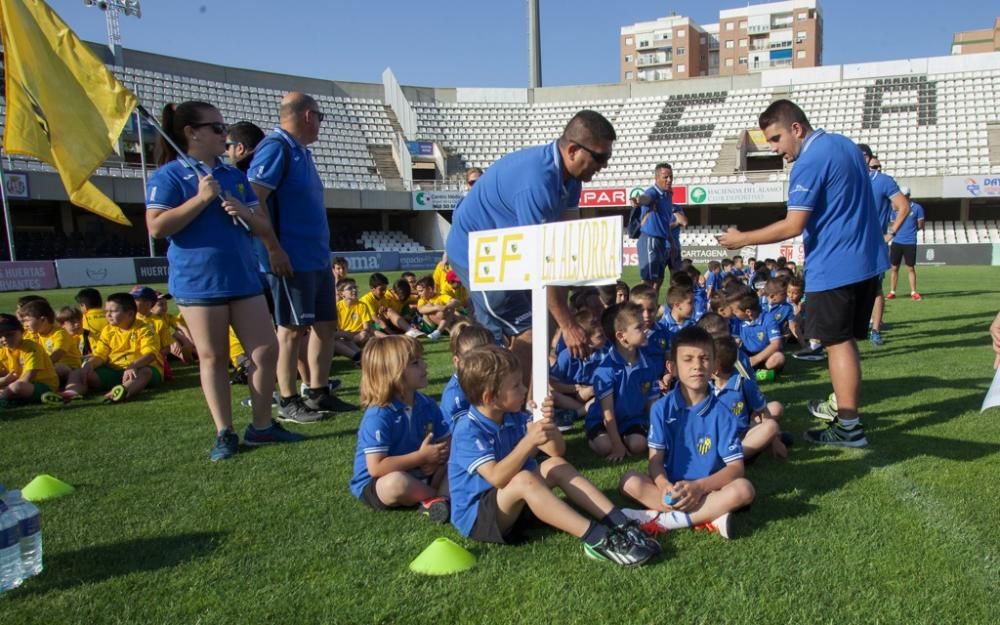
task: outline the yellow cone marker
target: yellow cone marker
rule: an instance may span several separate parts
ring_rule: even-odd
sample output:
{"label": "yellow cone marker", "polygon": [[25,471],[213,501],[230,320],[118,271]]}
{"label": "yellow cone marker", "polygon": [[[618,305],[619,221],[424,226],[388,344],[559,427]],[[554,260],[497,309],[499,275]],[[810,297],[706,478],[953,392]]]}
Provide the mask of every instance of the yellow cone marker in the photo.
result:
{"label": "yellow cone marker", "polygon": [[27,500],[32,502],[55,498],[71,493],[76,489],[73,486],[45,473],[37,476],[22,489],[22,496]]}
{"label": "yellow cone marker", "polygon": [[419,555],[409,565],[410,570],[417,573],[428,575],[447,575],[467,570],[475,566],[476,560],[474,555],[459,545],[447,538],[442,537],[436,539]]}

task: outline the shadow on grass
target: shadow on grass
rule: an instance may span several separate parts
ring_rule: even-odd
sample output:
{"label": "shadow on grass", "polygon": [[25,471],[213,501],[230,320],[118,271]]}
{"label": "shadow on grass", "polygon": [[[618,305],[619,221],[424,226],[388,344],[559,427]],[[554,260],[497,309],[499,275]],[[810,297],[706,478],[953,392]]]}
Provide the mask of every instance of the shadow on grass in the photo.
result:
{"label": "shadow on grass", "polygon": [[135,539],[121,542],[85,547],[71,552],[47,554],[45,560],[45,569],[40,576],[27,582],[20,594],[42,594],[55,590],[63,590],[87,584],[99,583],[117,577],[137,572],[147,572],[176,566],[197,558],[205,557],[216,548],[226,534],[221,532],[197,532],[163,537]]}

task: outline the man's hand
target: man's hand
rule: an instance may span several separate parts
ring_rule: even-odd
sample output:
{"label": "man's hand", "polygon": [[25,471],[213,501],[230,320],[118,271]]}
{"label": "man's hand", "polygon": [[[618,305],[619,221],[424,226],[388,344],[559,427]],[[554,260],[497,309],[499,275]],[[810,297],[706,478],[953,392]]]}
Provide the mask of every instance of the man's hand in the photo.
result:
{"label": "man's hand", "polygon": [[724,234],[715,235],[720,245],[721,245],[727,249],[733,250],[742,248],[747,244],[746,235],[735,228],[728,228]]}
{"label": "man's hand", "polygon": [[890,244],[893,238],[894,238],[894,234],[886,233],[883,238],[884,238],[885,243]]}
{"label": "man's hand", "polygon": [[587,334],[579,324],[574,322],[565,326],[561,327],[562,336],[565,343],[571,354],[574,358],[584,359],[589,357],[591,351]]}
{"label": "man's hand", "polygon": [[269,263],[271,268],[271,273],[279,277],[283,277],[287,278],[293,276],[293,269],[289,258],[287,254],[279,244],[267,250]]}

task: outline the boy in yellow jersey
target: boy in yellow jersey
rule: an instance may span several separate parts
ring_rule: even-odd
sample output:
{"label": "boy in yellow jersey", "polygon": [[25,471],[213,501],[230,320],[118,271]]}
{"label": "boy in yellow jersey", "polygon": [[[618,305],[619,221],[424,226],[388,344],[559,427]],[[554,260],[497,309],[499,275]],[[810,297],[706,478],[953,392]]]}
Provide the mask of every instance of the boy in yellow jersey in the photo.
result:
{"label": "boy in yellow jersey", "polygon": [[84,344],[83,321],[83,315],[79,309],[67,306],[63,306],[56,314],[56,322],[71,336],[73,340],[78,346],[78,349],[82,355]]}
{"label": "boy in yellow jersey", "polygon": [[193,363],[195,350],[193,342],[186,332],[186,325],[181,315],[174,315],[169,312],[167,301],[173,298],[172,294],[155,291],[157,299],[150,311],[151,316],[163,321],[170,335],[171,342],[163,345],[171,355],[185,363]]}
{"label": "boy in yellow jersey", "polygon": [[406,305],[406,301],[401,301],[393,291],[389,289],[389,282],[387,276],[376,272],[371,275],[369,281],[370,291],[360,298],[360,302],[366,306],[374,324],[375,335],[380,336],[403,333],[414,338],[417,338],[425,334],[418,329],[411,326],[401,313]]}
{"label": "boy in yellow jersey", "polygon": [[461,303],[449,297],[437,293],[433,277],[427,276],[417,281],[417,289],[419,297],[417,304],[417,310],[422,316],[425,327],[434,328],[426,337],[431,340],[437,340],[441,338],[442,333],[463,317],[456,312]]}
{"label": "boy in yellow jersey", "polygon": [[118,402],[136,395],[146,387],[158,385],[163,380],[163,359],[157,334],[151,326],[137,319],[137,309],[135,301],[129,293],[116,293],[108,296],[105,308],[108,324],[92,343],[93,351],[90,359],[79,369],[72,372],[63,397],[67,400],[86,394],[88,390],[96,388],[105,391],[105,402]]}
{"label": "boy in yellow jersey", "polygon": [[468,290],[462,285],[460,278],[455,271],[449,270],[445,276],[445,282],[443,287],[439,287],[439,292],[443,295],[458,301],[464,310],[464,314],[469,315],[472,311],[472,301],[470,298]]}
{"label": "boy in yellow jersey", "polygon": [[74,369],[78,369],[82,364],[82,358],[77,341],[61,327],[55,323],[55,314],[50,304],[45,300],[37,300],[25,304],[21,309],[23,316],[23,321],[35,336],[32,340],[42,346],[50,358],[61,383],[65,383],[70,372]]}
{"label": "boy in yellow jersey", "polygon": [[444,254],[441,261],[438,262],[432,274],[435,288],[438,293],[443,293],[447,286],[447,275],[451,268],[450,264],[448,263],[447,254]]}
{"label": "boy in yellow jersey", "polygon": [[0,368],[2,372],[0,379],[0,408],[12,400],[29,401],[40,401],[43,395],[58,389],[59,380],[51,361],[44,349],[36,343],[25,338],[20,320],[14,315],[0,313]]}
{"label": "boy in yellow jersey", "polygon": [[338,293],[337,314],[339,329],[343,336],[358,345],[362,346],[373,336],[372,325],[372,318],[366,305],[358,300],[357,294],[358,288],[355,281],[350,278],[344,278],[338,282],[337,289]]}
{"label": "boy in yellow jersey", "polygon": [[17,306],[15,310],[15,315],[22,325],[23,338],[37,342],[37,338],[34,333],[27,325],[26,320],[26,316],[23,309],[25,305],[35,301],[45,301],[43,297],[29,294],[19,297],[17,301]]}
{"label": "boy in yellow jersey", "polygon": [[83,327],[84,341],[81,350],[84,355],[90,354],[91,350],[90,346],[91,342],[96,340],[107,323],[104,310],[102,297],[99,291],[93,288],[83,288],[76,294],[75,300],[81,310],[83,317]]}
{"label": "boy in yellow jersey", "polygon": [[416,285],[417,287],[417,278],[413,272],[406,271],[401,274],[401,279],[406,281],[408,284],[410,289],[410,293],[407,300],[408,305],[415,311],[418,299]]}

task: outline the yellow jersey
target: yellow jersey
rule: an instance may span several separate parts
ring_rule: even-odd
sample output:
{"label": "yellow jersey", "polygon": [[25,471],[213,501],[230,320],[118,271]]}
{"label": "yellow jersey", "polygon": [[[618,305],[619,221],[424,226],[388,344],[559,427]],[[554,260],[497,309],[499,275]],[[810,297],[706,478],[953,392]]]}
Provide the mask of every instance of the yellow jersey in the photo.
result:
{"label": "yellow jersey", "polygon": [[439,261],[435,267],[432,276],[435,284],[436,290],[439,293],[443,292],[444,286],[448,284],[446,278],[447,274],[451,269],[450,265],[444,263]]}
{"label": "yellow jersey", "polygon": [[439,293],[428,299],[419,298],[417,304],[418,309],[425,305],[430,305],[445,306],[452,301],[452,297]]}
{"label": "yellow jersey", "polygon": [[366,324],[372,322],[372,316],[367,305],[358,300],[349,305],[344,299],[337,302],[338,322],[339,329],[349,332],[359,332],[363,330]]}
{"label": "yellow jersey", "polygon": [[236,334],[231,324],[228,329],[229,341],[229,349],[230,361],[235,369],[238,365],[238,358],[246,353]]}
{"label": "yellow jersey", "polygon": [[82,361],[82,357],[79,345],[79,341],[72,336],[61,327],[53,325],[50,333],[43,335],[39,333],[35,341],[39,343],[49,355],[56,351],[63,350],[63,355],[59,361],[54,361],[53,364],[62,364],[74,369],[80,368]]}
{"label": "yellow jersey", "polygon": [[137,313],[136,318],[153,327],[157,335],[161,350],[169,347],[173,341],[172,331],[166,322],[162,318],[155,316],[144,316]]}
{"label": "yellow jersey", "polygon": [[158,336],[153,327],[137,318],[129,329],[120,328],[116,326],[106,325],[97,340],[92,342],[92,351],[93,355],[101,358],[108,366],[118,369],[125,369],[134,361],[148,354],[153,354],[155,359],[148,365],[156,370],[163,376],[163,358],[160,352],[160,345]]}
{"label": "yellow jersey", "polygon": [[444,286],[440,287],[440,294],[465,304],[468,302],[469,294],[466,288],[460,284],[456,287],[449,282],[445,282]]}
{"label": "yellow jersey", "polygon": [[83,314],[82,321],[83,329],[88,332],[96,339],[104,327],[108,325],[104,311],[97,309],[90,309]]}
{"label": "yellow jersey", "polygon": [[22,339],[21,343],[17,348],[5,347],[0,347],[0,365],[7,374],[13,374],[20,378],[28,371],[35,371],[33,382],[46,384],[53,390],[59,390],[59,379],[52,362],[42,346],[30,340]]}

